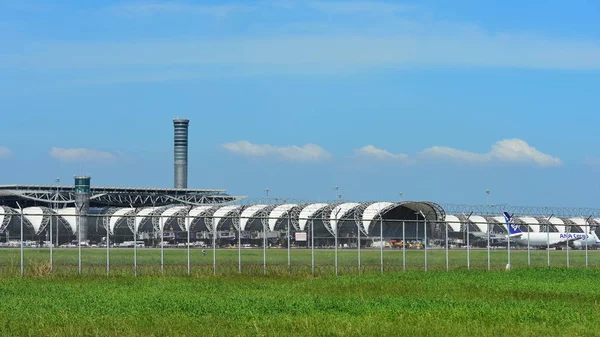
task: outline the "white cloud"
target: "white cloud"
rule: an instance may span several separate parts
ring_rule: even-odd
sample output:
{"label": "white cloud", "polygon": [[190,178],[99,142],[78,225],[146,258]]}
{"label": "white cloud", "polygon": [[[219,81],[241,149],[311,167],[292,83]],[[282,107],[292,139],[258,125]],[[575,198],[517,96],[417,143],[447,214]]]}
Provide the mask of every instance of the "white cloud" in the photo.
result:
{"label": "white cloud", "polygon": [[385,149],[379,149],[372,145],[368,145],[355,150],[355,154],[362,157],[366,157],[373,158],[381,160],[394,160],[407,161],[409,157],[407,154],[396,154],[392,153]]}
{"label": "white cloud", "polygon": [[523,140],[517,139],[506,139],[500,141],[493,145],[490,152],[481,154],[442,146],[436,146],[423,150],[420,154],[425,157],[442,158],[451,159],[471,164],[483,164],[496,161],[503,162],[515,162],[532,163],[542,167],[557,166],[563,164],[560,159],[541,152]]}
{"label": "white cloud", "polygon": [[306,162],[325,160],[331,158],[331,154],[318,145],[312,144],[306,144],[303,146],[275,146],[267,144],[254,144],[245,140],[235,142],[222,144],[223,148],[233,153],[254,157],[262,157],[275,156],[289,161]]}
{"label": "white cloud", "polygon": [[112,162],[117,159],[117,155],[112,153],[93,149],[81,148],[66,148],[52,147],[50,153],[51,156],[56,159],[67,162]]}
{"label": "white cloud", "polygon": [[2,146],[0,146],[0,159],[8,158],[8,157],[12,156],[12,152],[6,147]]}

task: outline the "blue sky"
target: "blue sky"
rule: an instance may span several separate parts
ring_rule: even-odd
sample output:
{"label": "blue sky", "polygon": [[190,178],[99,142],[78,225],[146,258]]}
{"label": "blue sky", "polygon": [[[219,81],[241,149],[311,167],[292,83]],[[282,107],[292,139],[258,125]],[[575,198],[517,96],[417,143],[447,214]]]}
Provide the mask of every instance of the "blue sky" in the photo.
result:
{"label": "blue sky", "polygon": [[598,129],[600,125],[600,5],[590,1],[423,1],[419,2],[315,1],[198,2],[186,1],[70,1],[46,2],[6,0],[0,3],[0,105],[3,126],[0,132],[0,184],[52,183],[56,176],[69,183],[75,173],[91,174],[95,185],[172,187],[172,118],[190,118],[190,188],[226,188],[231,194],[261,197],[267,187],[271,196],[323,200],[335,198],[335,185],[346,200],[397,200],[401,191],[404,199],[450,203],[485,204],[485,189],[491,189],[490,203],[498,204],[598,207],[600,160]]}

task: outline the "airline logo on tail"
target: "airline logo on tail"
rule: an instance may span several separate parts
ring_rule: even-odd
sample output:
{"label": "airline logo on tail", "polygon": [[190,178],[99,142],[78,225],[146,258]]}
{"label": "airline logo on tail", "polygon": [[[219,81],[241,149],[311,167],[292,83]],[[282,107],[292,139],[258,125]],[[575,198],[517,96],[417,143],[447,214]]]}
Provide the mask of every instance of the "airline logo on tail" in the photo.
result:
{"label": "airline logo on tail", "polygon": [[519,227],[519,225],[515,224],[514,219],[508,212],[503,212],[506,224],[508,228],[509,232],[510,235],[522,233]]}

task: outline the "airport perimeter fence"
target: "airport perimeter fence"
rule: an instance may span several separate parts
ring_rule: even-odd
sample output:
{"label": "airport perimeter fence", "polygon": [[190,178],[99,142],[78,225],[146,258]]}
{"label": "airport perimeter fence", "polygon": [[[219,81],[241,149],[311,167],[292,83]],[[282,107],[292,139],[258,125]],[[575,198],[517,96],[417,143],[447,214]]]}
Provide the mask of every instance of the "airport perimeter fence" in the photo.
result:
{"label": "airport perimeter fence", "polygon": [[[79,228],[70,231],[59,221],[50,219],[42,232],[33,233],[21,214],[19,220],[18,239],[13,225],[11,234],[5,232],[5,241],[0,250],[0,276],[31,276],[35,277],[79,275],[202,276],[237,274],[254,275],[286,275],[317,276],[353,275],[409,271],[500,270],[533,267],[600,268],[600,254],[594,225],[586,221],[584,225],[565,223],[562,228],[550,225],[519,222],[518,226],[523,232],[518,236],[507,235],[507,226],[501,223],[451,222],[387,219],[379,217],[372,219],[333,219],[318,217],[306,219],[304,228],[298,227],[299,219],[258,217],[245,218],[246,227],[242,230],[239,216],[194,218],[186,216],[151,217],[149,227],[135,215],[124,215],[111,224],[111,215],[87,215],[89,226],[93,226],[102,238],[91,246],[79,239]],[[176,238],[168,243],[164,236],[167,231]],[[111,229],[106,240],[106,227]],[[216,218],[217,226],[212,225]]]}

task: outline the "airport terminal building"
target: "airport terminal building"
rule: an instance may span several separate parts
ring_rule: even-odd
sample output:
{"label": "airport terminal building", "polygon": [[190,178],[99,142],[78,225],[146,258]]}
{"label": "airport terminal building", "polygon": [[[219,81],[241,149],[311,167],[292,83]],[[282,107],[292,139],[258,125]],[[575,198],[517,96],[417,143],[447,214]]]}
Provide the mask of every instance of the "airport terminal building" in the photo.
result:
{"label": "airport terminal building", "polygon": [[211,241],[222,246],[241,243],[252,245],[276,244],[289,241],[298,246],[330,246],[336,243],[344,246],[372,244],[376,241],[390,242],[404,239],[420,242],[426,240],[434,244],[447,238],[459,243],[480,241],[488,235],[502,237],[507,233],[507,227],[501,211],[516,213],[515,220],[523,232],[583,232],[600,225],[600,211],[585,209],[554,210],[547,208],[537,210],[508,208],[500,206],[482,208],[445,206],[429,201],[373,202],[355,202],[338,200],[331,202],[265,200],[252,202],[240,196],[232,196],[219,189],[188,189],[188,136],[189,120],[178,117],[173,120],[174,134],[174,188],[140,188],[93,186],[89,176],[76,176],[72,186],[56,185],[0,185],[0,242],[8,242],[22,237],[33,242],[48,242],[52,236],[52,244],[62,245],[80,241],[87,244],[102,244],[108,236],[111,243],[143,241],[146,247],[166,243],[175,244],[185,241],[206,243]]}

